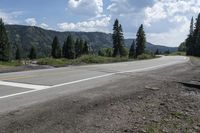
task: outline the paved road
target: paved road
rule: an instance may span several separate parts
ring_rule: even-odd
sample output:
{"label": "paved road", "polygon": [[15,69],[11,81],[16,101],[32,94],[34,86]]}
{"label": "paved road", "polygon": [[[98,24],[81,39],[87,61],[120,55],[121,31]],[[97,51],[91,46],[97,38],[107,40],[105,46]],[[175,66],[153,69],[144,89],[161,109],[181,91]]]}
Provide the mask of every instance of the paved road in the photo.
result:
{"label": "paved road", "polygon": [[148,71],[156,69],[159,69],[163,67],[168,67],[177,64],[187,62],[188,58],[180,56],[163,56],[163,57],[155,59],[143,61],[136,61],[132,62],[118,63],[98,65],[74,66],[63,68],[51,69],[30,71],[0,74],[0,113],[6,112],[19,109],[34,104],[47,101],[62,96],[66,96],[76,92],[78,92],[94,88],[110,83],[123,78],[127,76],[127,74],[132,73],[136,73],[144,71]]}

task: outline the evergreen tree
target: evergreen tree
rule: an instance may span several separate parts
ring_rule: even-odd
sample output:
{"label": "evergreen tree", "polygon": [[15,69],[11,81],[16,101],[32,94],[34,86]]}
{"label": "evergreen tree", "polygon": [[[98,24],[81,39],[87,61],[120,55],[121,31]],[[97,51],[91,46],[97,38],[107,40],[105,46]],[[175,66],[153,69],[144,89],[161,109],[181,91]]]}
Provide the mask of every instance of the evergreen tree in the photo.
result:
{"label": "evergreen tree", "polygon": [[79,57],[79,45],[80,41],[77,37],[75,44],[75,48],[76,58]]}
{"label": "evergreen tree", "polygon": [[55,36],[52,43],[52,50],[51,54],[53,58],[61,58],[61,49],[58,38],[56,37],[58,36]]}
{"label": "evergreen tree", "polygon": [[192,39],[192,43],[194,44],[192,48],[192,52],[194,56],[200,56],[200,13],[199,13],[195,27],[194,33]]}
{"label": "evergreen tree", "polygon": [[77,39],[75,45],[76,57],[79,57],[85,53],[83,53],[84,47],[84,41],[81,39]]}
{"label": "evergreen tree", "polygon": [[192,16],[190,27],[190,35],[193,35],[194,29],[194,20]]}
{"label": "evergreen tree", "polygon": [[155,55],[159,55],[160,53],[159,49],[157,49],[155,53]]}
{"label": "evergreen tree", "polygon": [[21,58],[21,49],[19,45],[17,45],[15,58],[17,60],[21,60],[22,56]]}
{"label": "evergreen tree", "polygon": [[71,59],[75,59],[76,55],[75,50],[75,46],[74,41],[71,35],[70,35],[66,38],[68,39],[64,42],[63,49],[63,56],[66,58]]}
{"label": "evergreen tree", "polygon": [[143,54],[144,52],[145,54],[145,49],[146,41],[145,32],[144,31],[143,24],[141,24],[141,27],[140,25],[139,29],[137,33],[136,44],[136,57],[139,55]]}
{"label": "evergreen tree", "polygon": [[89,47],[87,41],[85,41],[83,48],[83,53],[81,54],[85,55],[88,55],[89,53]]}
{"label": "evergreen tree", "polygon": [[113,42],[113,49],[114,47],[113,57],[119,56],[123,57],[121,56],[126,56],[126,52],[124,46],[124,39],[123,32],[121,24],[120,25],[118,19],[116,19],[114,24],[113,27],[113,36],[112,34]]}
{"label": "evergreen tree", "polygon": [[[182,52],[186,52],[186,42],[183,42],[179,45],[178,50],[178,51]],[[187,50],[187,52],[188,52],[188,51]]]}
{"label": "evergreen tree", "polygon": [[36,59],[37,58],[36,47],[34,46],[32,46],[30,50],[29,58],[32,60],[32,59]]}
{"label": "evergreen tree", "polygon": [[187,39],[186,40],[186,54],[189,55],[194,55],[194,48],[195,44],[194,39],[195,41],[193,34],[194,36],[194,23],[193,18],[192,16],[190,27],[190,32]]}
{"label": "evergreen tree", "polygon": [[0,17],[0,61],[9,61],[11,57],[10,52],[10,45],[8,37],[6,31],[4,24],[2,19]]}
{"label": "evergreen tree", "polygon": [[129,58],[134,58],[135,56],[135,41],[133,39],[133,42],[130,48],[129,53]]}

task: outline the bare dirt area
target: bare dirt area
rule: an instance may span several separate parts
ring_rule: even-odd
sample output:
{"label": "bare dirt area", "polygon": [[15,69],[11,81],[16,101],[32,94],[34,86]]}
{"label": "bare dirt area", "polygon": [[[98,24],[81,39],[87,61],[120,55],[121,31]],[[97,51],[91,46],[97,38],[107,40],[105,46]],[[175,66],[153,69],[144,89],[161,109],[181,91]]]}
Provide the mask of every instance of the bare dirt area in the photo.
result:
{"label": "bare dirt area", "polygon": [[[192,58],[190,62],[156,70],[150,72],[136,73],[132,73],[126,74],[127,77],[119,81],[97,88],[77,93],[70,96],[63,97],[50,101],[8,113],[0,115],[0,132],[3,133],[113,133],[121,133],[125,132],[130,133],[200,133],[200,90],[197,85],[200,83],[200,59]],[[196,86],[191,87],[182,83],[195,84]]]}

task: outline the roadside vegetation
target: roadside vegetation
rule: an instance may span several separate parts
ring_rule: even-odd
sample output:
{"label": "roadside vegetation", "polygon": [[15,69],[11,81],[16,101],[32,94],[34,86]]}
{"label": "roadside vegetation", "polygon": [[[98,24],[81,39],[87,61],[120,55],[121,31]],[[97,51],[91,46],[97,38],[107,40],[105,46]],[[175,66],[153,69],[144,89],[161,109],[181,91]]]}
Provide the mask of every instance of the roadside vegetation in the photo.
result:
{"label": "roadside vegetation", "polygon": [[182,52],[178,51],[177,52],[173,52],[168,55],[172,56],[174,55],[175,56],[179,55],[177,56],[186,56],[186,52]]}
{"label": "roadside vegetation", "polygon": [[99,64],[108,63],[123,62],[128,61],[132,61],[134,60],[127,58],[129,57],[125,57],[119,58],[121,57],[116,58],[110,57],[106,57],[95,55],[84,55],[79,58],[75,59],[69,59],[63,58],[59,59],[49,58],[42,58],[37,60],[37,64],[42,65],[48,65],[56,67],[61,67],[71,65],[76,65],[93,64]]}
{"label": "roadside vegetation", "polygon": [[14,60],[12,61],[7,62],[3,61],[5,62],[0,61],[0,69],[9,68],[10,68],[23,65],[21,61]]}
{"label": "roadside vegetation", "polygon": [[24,51],[20,43],[16,45],[15,51],[11,50],[12,45],[10,45],[5,26],[2,19],[0,19],[0,32],[1,30],[0,37],[0,68],[11,66],[12,67],[18,66],[26,64],[44,65],[48,65],[58,67],[71,65],[92,64],[109,63],[129,61],[138,60],[150,59],[155,58],[159,53],[158,49],[155,53],[145,51],[146,45],[146,37],[144,29],[143,24],[141,24],[137,32],[136,36],[136,40],[133,40],[131,47],[129,49],[125,47],[123,31],[122,25],[120,24],[118,19],[115,20],[113,27],[113,32],[112,36],[113,40],[113,48],[107,48],[99,49],[99,53],[93,53],[90,44],[85,40],[81,38],[73,37],[72,35],[66,36],[66,39],[63,44],[60,43],[59,38],[55,35],[51,44],[51,51],[48,56],[42,58],[38,58],[38,48],[34,45],[30,46],[29,54],[25,57],[22,56],[22,51]]}

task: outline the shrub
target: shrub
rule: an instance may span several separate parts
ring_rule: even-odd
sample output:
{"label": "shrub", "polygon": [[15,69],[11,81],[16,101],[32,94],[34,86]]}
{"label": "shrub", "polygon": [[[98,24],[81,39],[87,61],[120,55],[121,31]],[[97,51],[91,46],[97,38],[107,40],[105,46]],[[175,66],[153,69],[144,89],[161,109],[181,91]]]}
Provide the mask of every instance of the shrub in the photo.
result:
{"label": "shrub", "polygon": [[138,56],[137,58],[138,60],[151,59],[156,57],[154,55],[146,54],[142,54]]}

